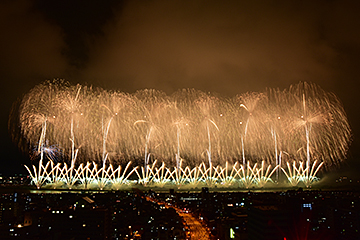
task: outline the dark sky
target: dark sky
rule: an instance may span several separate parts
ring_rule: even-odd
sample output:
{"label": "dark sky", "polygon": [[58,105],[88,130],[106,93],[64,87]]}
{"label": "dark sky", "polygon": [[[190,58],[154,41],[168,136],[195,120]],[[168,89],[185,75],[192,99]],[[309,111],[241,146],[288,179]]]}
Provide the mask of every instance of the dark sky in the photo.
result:
{"label": "dark sky", "polygon": [[225,96],[231,96],[249,91],[261,91],[268,87],[286,88],[300,81],[314,82],[324,89],[335,93],[343,103],[353,130],[354,138],[348,161],[337,171],[360,170],[357,163],[360,153],[359,135],[360,107],[359,83],[360,75],[360,3],[353,1],[196,1],[78,1],[74,0],[52,1],[2,0],[0,4],[0,45],[1,109],[0,113],[1,151],[0,173],[23,171],[22,163],[29,163],[18,152],[8,133],[8,118],[12,103],[36,85],[47,79],[62,78],[74,83],[89,84],[105,88],[130,92],[145,88],[153,88],[162,90],[169,94],[180,88],[194,88],[218,93]]}

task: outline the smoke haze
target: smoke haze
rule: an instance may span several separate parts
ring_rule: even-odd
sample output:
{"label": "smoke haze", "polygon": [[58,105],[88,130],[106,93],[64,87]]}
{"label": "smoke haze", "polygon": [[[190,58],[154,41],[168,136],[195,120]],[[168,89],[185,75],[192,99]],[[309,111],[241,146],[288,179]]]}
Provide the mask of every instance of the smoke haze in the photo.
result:
{"label": "smoke haze", "polygon": [[[231,96],[249,91],[262,91],[267,87],[285,88],[300,81],[314,82],[327,91],[333,91],[343,102],[355,135],[360,131],[356,124],[360,121],[358,102],[360,54],[360,19],[358,15],[360,4],[355,1],[225,1],[114,1],[98,2],[65,0],[58,3],[51,1],[15,1],[5,0],[0,3],[0,62],[1,92],[3,104],[1,110],[1,141],[2,152],[6,152],[10,144],[7,129],[7,121],[12,102],[28,91],[35,85],[47,79],[64,78],[75,84],[79,82],[126,92],[133,92],[139,89],[152,88],[162,90],[169,94],[180,88],[194,88],[218,93],[222,95]],[[354,150],[360,146],[355,137],[352,158],[360,155]]]}

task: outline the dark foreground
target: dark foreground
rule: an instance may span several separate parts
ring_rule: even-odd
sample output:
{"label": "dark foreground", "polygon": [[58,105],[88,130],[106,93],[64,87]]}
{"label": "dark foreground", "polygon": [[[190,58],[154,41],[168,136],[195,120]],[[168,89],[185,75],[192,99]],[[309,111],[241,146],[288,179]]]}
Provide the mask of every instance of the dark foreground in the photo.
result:
{"label": "dark foreground", "polygon": [[360,191],[331,190],[327,191],[301,189],[275,192],[217,192],[204,188],[200,191],[185,192],[178,192],[171,189],[161,192],[148,190],[144,191],[135,188],[128,191],[107,192],[55,191],[32,191],[28,188],[2,187],[0,206],[0,233],[1,239],[198,239],[198,235],[205,239],[279,239],[283,240],[296,239],[359,239],[360,219]]}

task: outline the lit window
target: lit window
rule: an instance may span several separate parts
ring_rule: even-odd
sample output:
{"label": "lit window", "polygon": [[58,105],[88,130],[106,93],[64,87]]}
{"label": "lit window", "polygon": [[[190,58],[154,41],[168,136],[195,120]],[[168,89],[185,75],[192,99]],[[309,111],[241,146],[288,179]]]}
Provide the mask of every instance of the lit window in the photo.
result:
{"label": "lit window", "polygon": [[303,208],[310,208],[311,211],[312,209],[312,204],[310,203],[306,203],[308,204],[303,204]]}

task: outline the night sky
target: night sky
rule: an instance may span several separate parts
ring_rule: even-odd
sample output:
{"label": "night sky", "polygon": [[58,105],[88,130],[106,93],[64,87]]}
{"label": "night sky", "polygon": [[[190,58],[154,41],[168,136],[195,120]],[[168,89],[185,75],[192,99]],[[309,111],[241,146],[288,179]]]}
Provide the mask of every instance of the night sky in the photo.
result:
{"label": "night sky", "polygon": [[29,160],[17,150],[16,144],[12,143],[8,128],[9,115],[12,104],[33,87],[47,79],[62,78],[73,84],[84,84],[131,93],[139,89],[150,88],[162,90],[169,94],[181,88],[194,88],[230,97],[247,91],[262,91],[267,87],[284,89],[301,81],[314,82],[327,91],[334,92],[342,102],[347,113],[353,132],[353,140],[347,160],[335,173],[356,175],[360,168],[360,145],[358,137],[360,133],[360,43],[360,2],[356,1],[181,1],[79,1],[72,0],[50,1],[2,0],[0,4],[0,77],[1,109],[0,113],[1,149],[0,174],[9,174],[26,171],[21,164],[30,164]]}

